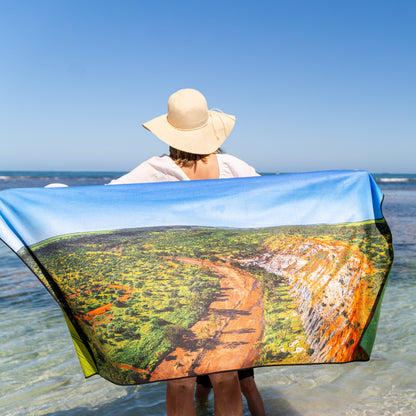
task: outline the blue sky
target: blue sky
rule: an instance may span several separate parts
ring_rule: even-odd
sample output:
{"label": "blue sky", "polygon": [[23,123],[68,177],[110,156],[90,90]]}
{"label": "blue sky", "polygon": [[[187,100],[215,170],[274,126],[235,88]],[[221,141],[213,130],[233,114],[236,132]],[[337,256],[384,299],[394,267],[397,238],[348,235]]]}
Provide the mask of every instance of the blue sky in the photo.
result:
{"label": "blue sky", "polygon": [[329,169],[363,169],[373,172],[416,172],[416,46],[416,2],[409,0],[295,1],[208,1],[8,0],[0,0],[0,170],[81,170],[128,171],[147,158],[167,151],[166,146],[141,127],[141,123],[166,112],[168,95],[181,88],[192,87],[204,92],[210,108],[219,108],[237,117],[236,127],[223,146],[224,150],[245,160],[261,172],[287,172]]}
{"label": "blue sky", "polygon": [[19,237],[28,245],[59,235],[81,232],[155,226],[192,225],[236,228],[308,224],[332,224],[377,219],[382,217],[380,209],[382,195],[366,172],[337,171],[333,172],[319,172],[311,174],[276,175],[239,179],[153,183],[147,184],[57,188],[34,188],[5,190],[0,195],[0,237],[16,251],[23,245]]}

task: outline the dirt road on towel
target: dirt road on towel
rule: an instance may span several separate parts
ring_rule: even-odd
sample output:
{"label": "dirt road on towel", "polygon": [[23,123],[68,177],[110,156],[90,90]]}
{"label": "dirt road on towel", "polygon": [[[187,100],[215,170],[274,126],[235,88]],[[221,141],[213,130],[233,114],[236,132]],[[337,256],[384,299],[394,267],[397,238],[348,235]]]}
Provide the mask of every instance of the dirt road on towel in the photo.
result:
{"label": "dirt road on towel", "polygon": [[261,293],[257,281],[252,275],[232,266],[227,264],[189,258],[176,258],[182,263],[208,267],[219,276],[221,289],[218,297],[209,307],[208,314],[189,329],[183,339],[182,344],[166,357],[155,369],[152,373],[151,381],[165,378],[164,375],[183,377],[198,374],[207,373],[251,366],[257,354],[253,344],[262,338],[264,323]]}

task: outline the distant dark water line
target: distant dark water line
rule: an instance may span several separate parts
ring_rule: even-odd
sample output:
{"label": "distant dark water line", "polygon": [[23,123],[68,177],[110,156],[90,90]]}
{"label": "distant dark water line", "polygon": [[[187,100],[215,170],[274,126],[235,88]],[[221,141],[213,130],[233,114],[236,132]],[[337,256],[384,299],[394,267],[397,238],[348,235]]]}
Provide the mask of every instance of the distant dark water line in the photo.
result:
{"label": "distant dark water line", "polygon": [[[62,183],[69,186],[98,185],[106,184],[112,180],[121,176],[127,172],[121,171],[25,171],[0,171],[0,190],[5,189],[27,187],[42,187],[51,183]],[[384,174],[372,174],[376,181],[382,189],[393,189],[416,190],[416,174],[382,173]],[[260,172],[262,176],[268,176],[275,175],[275,172]],[[283,172],[282,174],[287,174],[287,172]]]}
{"label": "distant dark water line", "polygon": [[93,177],[114,176],[118,176],[127,173],[124,171],[0,171],[0,176],[8,177],[29,177],[33,178],[40,177]]}

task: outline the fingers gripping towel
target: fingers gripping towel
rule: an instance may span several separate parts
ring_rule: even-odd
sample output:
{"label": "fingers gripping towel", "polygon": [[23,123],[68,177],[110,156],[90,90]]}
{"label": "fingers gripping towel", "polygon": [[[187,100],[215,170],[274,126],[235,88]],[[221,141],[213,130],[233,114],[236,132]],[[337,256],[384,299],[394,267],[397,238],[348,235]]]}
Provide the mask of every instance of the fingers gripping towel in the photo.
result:
{"label": "fingers gripping towel", "polygon": [[381,212],[382,194],[369,174],[362,171],[332,171],[233,179],[85,187],[12,189],[0,192],[0,238],[27,264],[63,309],[85,376],[97,374],[117,384],[137,384],[250,367],[320,363],[339,363],[368,360],[374,343],[381,302],[393,258],[391,234]]}

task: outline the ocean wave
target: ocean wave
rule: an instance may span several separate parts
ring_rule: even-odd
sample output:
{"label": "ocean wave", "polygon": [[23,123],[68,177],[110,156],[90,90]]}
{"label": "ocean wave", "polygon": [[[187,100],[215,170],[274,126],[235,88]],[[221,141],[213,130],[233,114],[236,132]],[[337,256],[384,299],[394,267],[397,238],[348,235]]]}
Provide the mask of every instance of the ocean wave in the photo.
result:
{"label": "ocean wave", "polygon": [[83,174],[67,172],[59,173],[53,173],[33,174],[29,173],[13,174],[10,175],[6,173],[0,172],[0,190],[14,188],[43,187],[46,185],[53,183],[63,183],[69,186],[81,186],[102,185],[108,183],[116,177],[122,176],[120,173],[116,173],[112,174],[107,172],[99,173],[92,172]]}
{"label": "ocean wave", "polygon": [[7,181],[20,181],[27,180],[25,181],[34,180],[41,180],[50,179],[50,177],[40,176],[23,175],[19,176],[15,175],[10,175],[12,176],[0,176],[0,180]]}
{"label": "ocean wave", "polygon": [[376,181],[385,182],[407,182],[413,179],[409,178],[390,178],[384,177],[386,178],[376,178]]}

